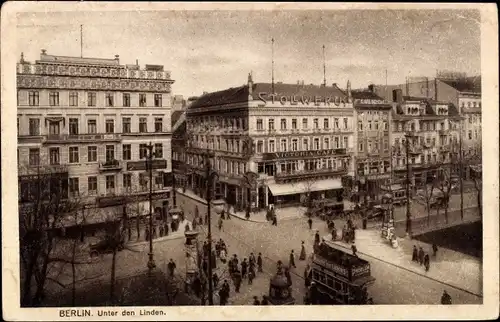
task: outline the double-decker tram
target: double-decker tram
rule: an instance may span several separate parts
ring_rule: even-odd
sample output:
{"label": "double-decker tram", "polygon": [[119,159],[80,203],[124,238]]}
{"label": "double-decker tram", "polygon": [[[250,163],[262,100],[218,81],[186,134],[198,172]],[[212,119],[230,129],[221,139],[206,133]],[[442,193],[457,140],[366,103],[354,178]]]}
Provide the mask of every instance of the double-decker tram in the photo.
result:
{"label": "double-decker tram", "polygon": [[315,248],[314,253],[308,274],[309,280],[312,282],[306,297],[308,304],[345,304],[349,305],[364,304],[373,304],[372,300],[369,296],[369,287],[374,283],[375,279],[371,275],[370,266],[369,262],[335,247],[328,242],[324,241]]}

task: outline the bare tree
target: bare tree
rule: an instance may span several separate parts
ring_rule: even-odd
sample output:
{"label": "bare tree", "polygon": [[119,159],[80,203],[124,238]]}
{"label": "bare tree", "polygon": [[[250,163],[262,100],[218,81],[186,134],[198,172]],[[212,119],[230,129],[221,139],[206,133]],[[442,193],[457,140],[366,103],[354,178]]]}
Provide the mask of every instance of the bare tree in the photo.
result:
{"label": "bare tree", "polygon": [[428,173],[426,172],[425,171],[422,175],[422,181],[420,187],[421,190],[422,188],[423,193],[422,197],[426,207],[427,215],[427,225],[431,225],[430,224],[431,204],[434,199],[434,192],[436,188],[436,178],[433,179],[431,184],[427,184],[427,177]]}
{"label": "bare tree", "polygon": [[[68,219],[75,215],[82,207],[82,201],[78,198],[68,198],[68,181],[62,170],[52,166],[40,166],[19,166],[19,173],[20,190],[19,219],[20,224],[19,229],[21,268],[21,305],[25,307],[40,306],[45,295],[46,280],[54,279],[48,275],[53,262],[77,262],[53,256],[53,252],[57,245],[57,231],[64,231]],[[54,282],[59,283],[55,278]]]}
{"label": "bare tree", "polygon": [[449,204],[453,183],[452,176],[453,178],[451,165],[448,167],[441,167],[441,171],[439,171],[438,176],[438,182],[437,186],[439,190],[442,194],[442,203],[438,203],[438,216],[439,214],[439,210],[442,205],[444,209],[445,219],[448,224],[448,216]]}

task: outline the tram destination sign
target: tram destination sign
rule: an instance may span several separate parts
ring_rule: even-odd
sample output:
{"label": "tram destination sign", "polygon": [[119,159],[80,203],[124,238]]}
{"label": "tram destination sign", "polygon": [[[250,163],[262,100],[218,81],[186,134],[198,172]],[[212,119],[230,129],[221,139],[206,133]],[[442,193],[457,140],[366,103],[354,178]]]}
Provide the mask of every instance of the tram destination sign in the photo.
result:
{"label": "tram destination sign", "polygon": [[[147,170],[148,168],[147,162],[150,162],[146,160],[147,161],[138,161],[128,162],[127,165],[127,171]],[[163,159],[155,159],[157,160],[152,160],[152,169],[154,170],[159,169],[163,169],[167,168],[167,161]]]}
{"label": "tram destination sign", "polygon": [[337,155],[342,155],[346,154],[346,148],[339,148],[337,149],[311,150],[303,151],[292,151],[284,152],[266,153],[263,155],[266,160],[278,159],[297,158],[306,158],[317,157]]}
{"label": "tram destination sign", "polygon": [[[346,267],[332,261],[324,258],[316,254],[313,261],[314,263],[330,270],[349,279],[353,279],[358,278],[364,276],[370,275],[370,265],[367,261],[364,265],[359,265],[351,267]],[[351,272],[351,276],[349,276],[349,271]]]}

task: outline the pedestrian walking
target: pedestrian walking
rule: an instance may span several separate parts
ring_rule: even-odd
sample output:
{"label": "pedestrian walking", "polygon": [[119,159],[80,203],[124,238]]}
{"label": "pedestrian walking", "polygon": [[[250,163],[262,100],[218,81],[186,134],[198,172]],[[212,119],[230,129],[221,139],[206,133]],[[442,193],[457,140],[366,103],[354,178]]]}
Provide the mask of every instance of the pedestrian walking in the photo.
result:
{"label": "pedestrian walking", "polygon": [[331,231],[332,237],[332,241],[336,241],[337,237],[337,231],[335,227],[333,227]]}
{"label": "pedestrian walking", "polygon": [[221,302],[219,302],[221,306],[227,305],[225,304],[227,303],[226,300],[225,293],[223,289],[221,288],[218,293],[219,295],[219,301]]}
{"label": "pedestrian walking", "polygon": [[419,255],[418,253],[419,257],[419,264],[422,265],[423,265],[424,261],[425,254],[422,247],[420,247],[419,250]]}
{"label": "pedestrian walking", "polygon": [[438,249],[437,245],[434,243],[433,243],[432,247],[433,253],[433,257],[436,257]]}
{"label": "pedestrian walking", "polygon": [[219,278],[217,274],[214,272],[212,276],[213,286],[214,288],[218,288],[217,287],[219,281]]}
{"label": "pedestrian walking", "polygon": [[206,274],[208,274],[208,262],[206,258],[203,261],[202,266],[203,272]]}
{"label": "pedestrian walking", "polygon": [[446,292],[446,290],[445,289],[441,298],[441,304],[444,305],[450,305],[452,304],[452,300],[450,295]]}
{"label": "pedestrian walking", "polygon": [[300,253],[299,260],[305,260],[306,258],[306,253],[305,248],[304,241],[302,241],[301,246],[301,251]]}
{"label": "pedestrian walking", "polygon": [[357,248],[355,244],[354,243],[351,247],[352,251],[354,256],[358,257],[357,252]]}
{"label": "pedestrian walking", "polygon": [[227,255],[225,248],[222,248],[220,252],[220,259],[223,264],[227,263],[226,262],[226,253]]}
{"label": "pedestrian walking", "polygon": [[274,214],[273,213],[272,220],[272,225],[277,226],[277,216]]}
{"label": "pedestrian walking", "polygon": [[418,251],[416,246],[414,245],[413,244],[412,260],[413,261],[418,262]]}
{"label": "pedestrian walking", "polygon": [[262,266],[263,264],[261,253],[259,253],[257,258],[257,262],[258,272],[263,272]]}
{"label": "pedestrian walking", "polygon": [[220,217],[224,220],[225,218],[225,211],[226,210],[222,209]]}
{"label": "pedestrian walking", "polygon": [[289,256],[289,267],[293,267],[296,268],[295,261],[294,252],[292,249],[291,252]]}
{"label": "pedestrian walking", "polygon": [[251,285],[253,284],[253,280],[255,277],[255,271],[254,267],[250,266],[248,273],[248,284]]}
{"label": "pedestrian walking", "polygon": [[174,276],[174,272],[176,268],[176,265],[174,261],[172,260],[174,259],[170,259],[169,263],[167,265],[170,277],[173,277]]}
{"label": "pedestrian walking", "polygon": [[305,287],[307,288],[309,287],[311,283],[309,275],[309,271],[310,267],[309,264],[308,264],[305,269],[304,272]]}
{"label": "pedestrian walking", "polygon": [[428,254],[425,254],[424,260],[424,264],[426,272],[428,272],[430,268],[430,259]]}
{"label": "pedestrian walking", "polygon": [[256,263],[256,259],[254,253],[252,252],[249,257],[249,267],[253,267],[255,268]]}
{"label": "pedestrian walking", "polygon": [[254,298],[253,305],[260,305],[260,301],[259,301],[257,296],[255,296],[254,295],[253,300]]}
{"label": "pedestrian walking", "polygon": [[268,302],[267,297],[268,296],[264,295],[262,297],[261,305],[269,305]]}
{"label": "pedestrian walking", "polygon": [[311,218],[309,218],[308,221],[308,225],[310,230],[312,230],[312,224],[313,222]]}
{"label": "pedestrian walking", "polygon": [[314,241],[315,245],[319,245],[320,241],[320,237],[318,229],[315,234],[315,239]]}
{"label": "pedestrian walking", "polygon": [[160,225],[159,228],[159,236],[162,237],[163,237],[164,233],[164,229],[163,225]]}
{"label": "pedestrian walking", "polygon": [[223,227],[223,221],[222,217],[219,217],[218,224],[219,231],[221,231]]}
{"label": "pedestrian walking", "polygon": [[240,270],[236,270],[233,275],[235,290],[235,292],[239,293],[242,280],[242,274],[238,271]]}
{"label": "pedestrian walking", "polygon": [[168,222],[165,222],[164,225],[165,236],[168,236],[169,234],[169,227]]}
{"label": "pedestrian walking", "polygon": [[247,273],[248,265],[247,259],[245,258],[244,258],[241,264],[241,272],[242,278],[245,278]]}

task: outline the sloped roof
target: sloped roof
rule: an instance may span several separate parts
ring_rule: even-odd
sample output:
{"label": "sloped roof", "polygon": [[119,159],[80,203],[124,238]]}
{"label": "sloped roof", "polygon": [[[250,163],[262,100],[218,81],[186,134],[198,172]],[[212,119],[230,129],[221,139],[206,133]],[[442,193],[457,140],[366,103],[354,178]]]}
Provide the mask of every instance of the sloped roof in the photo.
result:
{"label": "sloped roof", "polygon": [[248,86],[239,86],[241,87],[231,88],[224,90],[205,94],[199,97],[188,107],[190,108],[197,108],[218,105],[226,104],[243,102],[248,100]]}
{"label": "sloped roof", "polygon": [[177,110],[171,113],[171,126],[175,126],[174,125],[180,117],[184,112],[185,111],[181,111]]}
{"label": "sloped roof", "polygon": [[477,76],[473,77],[468,77],[464,79],[453,80],[445,79],[438,79],[442,82],[456,89],[457,91],[462,92],[481,92],[481,76]]}

